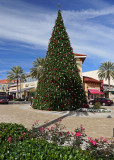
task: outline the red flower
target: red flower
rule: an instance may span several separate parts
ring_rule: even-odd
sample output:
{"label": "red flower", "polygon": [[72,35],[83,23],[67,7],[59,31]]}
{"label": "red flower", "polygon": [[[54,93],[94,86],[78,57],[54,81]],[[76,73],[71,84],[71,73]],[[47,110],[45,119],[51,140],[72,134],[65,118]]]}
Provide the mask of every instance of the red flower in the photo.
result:
{"label": "red flower", "polygon": [[11,137],[10,138],[9,136],[8,141],[11,141]]}
{"label": "red flower", "polygon": [[71,130],[71,135],[73,135],[74,134]]}
{"label": "red flower", "polygon": [[40,130],[43,131],[44,131],[44,127],[41,127]]}
{"label": "red flower", "polygon": [[24,131],[23,135],[27,134],[25,133]]}
{"label": "red flower", "polygon": [[94,140],[93,139],[91,143],[94,145],[96,145],[96,141]]}
{"label": "red flower", "polygon": [[79,133],[78,131],[76,134],[76,137],[80,137],[81,135],[80,131]]}
{"label": "red flower", "polygon": [[4,132],[6,129],[3,129]]}
{"label": "red flower", "polygon": [[54,127],[51,127],[51,130],[54,130]]}

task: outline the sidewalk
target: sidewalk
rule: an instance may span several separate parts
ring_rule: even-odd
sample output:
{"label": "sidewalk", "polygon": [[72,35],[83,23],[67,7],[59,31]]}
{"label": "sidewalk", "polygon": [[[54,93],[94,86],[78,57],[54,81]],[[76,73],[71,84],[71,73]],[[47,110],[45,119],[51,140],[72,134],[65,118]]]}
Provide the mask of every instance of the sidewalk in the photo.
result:
{"label": "sidewalk", "polygon": [[[53,126],[53,125],[58,119],[62,119],[62,124],[65,125],[67,131],[73,131],[82,124],[85,129],[86,129],[86,133],[88,137],[90,136],[96,138],[98,138],[102,136],[106,138],[110,138],[113,136],[114,120],[114,107],[112,107],[112,113],[112,118],[107,118],[107,115],[103,116],[104,113],[99,113],[99,116],[91,115],[77,116],[68,112],[43,111],[39,110],[35,110],[31,108],[29,104],[10,104],[6,105],[0,105],[0,122],[9,122],[21,124],[26,125],[24,126],[30,129],[33,123],[37,120],[39,120],[39,126],[44,125],[44,122],[46,122],[46,125],[49,126]],[[111,110],[111,107],[109,107],[110,108]]]}

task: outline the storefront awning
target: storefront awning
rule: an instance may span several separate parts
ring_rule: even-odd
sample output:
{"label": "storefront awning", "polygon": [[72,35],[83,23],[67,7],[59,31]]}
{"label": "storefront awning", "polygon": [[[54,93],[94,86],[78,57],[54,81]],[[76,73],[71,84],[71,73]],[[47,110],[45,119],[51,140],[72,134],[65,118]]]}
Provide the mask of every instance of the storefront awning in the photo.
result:
{"label": "storefront awning", "polygon": [[[21,92],[28,91],[29,91],[35,87],[27,87],[29,88],[25,88],[21,89]],[[10,93],[16,93],[18,92],[16,91],[10,91]],[[20,91],[19,89],[18,93],[20,93]]]}
{"label": "storefront awning", "polygon": [[100,90],[92,89],[88,89],[88,91],[92,94],[103,94],[105,93],[98,91]]}
{"label": "storefront awning", "polygon": [[[29,88],[25,88],[21,89],[21,92],[28,91],[34,88],[35,87],[27,87]],[[20,91],[19,90],[19,92],[20,92]]]}

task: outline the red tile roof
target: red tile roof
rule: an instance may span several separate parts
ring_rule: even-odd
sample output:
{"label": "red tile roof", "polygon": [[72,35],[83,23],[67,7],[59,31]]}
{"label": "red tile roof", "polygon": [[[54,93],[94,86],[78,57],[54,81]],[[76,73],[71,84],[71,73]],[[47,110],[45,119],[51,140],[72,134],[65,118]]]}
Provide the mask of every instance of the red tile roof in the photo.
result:
{"label": "red tile roof", "polygon": [[7,84],[8,82],[8,80],[6,79],[2,79],[4,80],[0,80],[0,83],[4,83]]}
{"label": "red tile roof", "polygon": [[80,54],[76,53],[72,53],[75,54],[73,55],[82,60],[82,62],[84,62],[87,56],[87,55]]}
{"label": "red tile roof", "polygon": [[[1,80],[0,79],[0,83],[4,83],[5,84],[9,83],[9,80],[5,79]],[[15,82],[13,80],[10,82]]]}
{"label": "red tile roof", "polygon": [[74,55],[79,56],[87,56],[87,55],[75,53],[73,53]]}
{"label": "red tile roof", "polygon": [[99,81],[90,77],[83,76],[83,82],[92,82],[101,83],[101,81]]}

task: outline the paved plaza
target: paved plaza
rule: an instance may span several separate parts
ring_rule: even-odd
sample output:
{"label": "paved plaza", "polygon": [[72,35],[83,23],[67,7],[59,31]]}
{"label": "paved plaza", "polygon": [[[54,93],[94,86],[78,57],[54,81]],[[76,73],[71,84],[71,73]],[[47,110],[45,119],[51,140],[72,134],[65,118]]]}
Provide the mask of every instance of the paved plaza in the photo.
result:
{"label": "paved plaza", "polygon": [[[81,115],[76,115],[76,113],[62,112],[49,111],[45,111],[35,110],[30,107],[30,104],[10,104],[6,105],[0,105],[0,123],[3,122],[10,122],[15,123],[22,124],[26,127],[30,129],[33,123],[37,120],[39,120],[39,124],[40,126],[44,124],[44,122],[46,122],[46,126],[53,126],[53,125],[58,119],[62,119],[62,124],[65,125],[67,131],[73,131],[82,124],[85,129],[86,129],[86,133],[88,137],[90,136],[96,138],[98,138],[102,136],[105,138],[110,138],[113,136],[114,120],[114,106],[108,106],[105,108],[111,109],[112,112],[110,113],[101,113],[93,114],[87,115],[89,114]],[[108,115],[111,115],[112,118],[107,118]]]}

